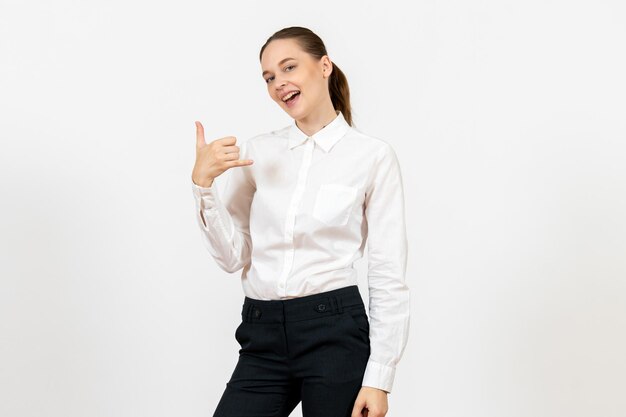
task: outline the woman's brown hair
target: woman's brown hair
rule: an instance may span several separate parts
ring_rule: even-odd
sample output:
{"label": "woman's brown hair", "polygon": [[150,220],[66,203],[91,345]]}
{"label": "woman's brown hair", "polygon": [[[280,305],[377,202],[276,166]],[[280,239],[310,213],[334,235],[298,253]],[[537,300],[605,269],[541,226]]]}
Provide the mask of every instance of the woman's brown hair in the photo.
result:
{"label": "woman's brown hair", "polygon": [[[303,50],[319,60],[325,55],[327,55],[327,50],[321,38],[309,29],[302,27],[294,26],[281,29],[270,36],[260,50],[259,57],[260,61],[264,50],[271,41],[279,39],[294,39]],[[352,127],[352,119],[349,89],[347,79],[345,75],[332,60],[333,68],[329,81],[329,91],[331,100],[335,110],[341,111],[348,124]]]}

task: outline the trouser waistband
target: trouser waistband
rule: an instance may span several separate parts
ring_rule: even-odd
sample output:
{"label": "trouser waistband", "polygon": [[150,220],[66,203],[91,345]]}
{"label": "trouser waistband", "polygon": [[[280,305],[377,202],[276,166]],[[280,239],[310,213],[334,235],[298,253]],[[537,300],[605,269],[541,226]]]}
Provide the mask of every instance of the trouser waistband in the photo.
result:
{"label": "trouser waistband", "polygon": [[345,309],[364,308],[364,303],[357,285],[352,285],[346,287],[305,296],[283,300],[258,300],[245,296],[241,314],[243,321],[263,323],[272,322],[286,322],[310,319],[326,315],[341,314]]}

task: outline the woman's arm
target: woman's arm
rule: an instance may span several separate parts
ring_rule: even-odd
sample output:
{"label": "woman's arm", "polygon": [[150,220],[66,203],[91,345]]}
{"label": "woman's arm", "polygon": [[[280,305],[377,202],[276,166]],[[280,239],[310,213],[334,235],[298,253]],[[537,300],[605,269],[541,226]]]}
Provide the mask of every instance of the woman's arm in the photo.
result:
{"label": "woman's arm", "polygon": [[[236,272],[250,262],[252,245],[249,228],[250,206],[256,189],[252,177],[250,166],[231,167],[222,197],[219,192],[214,179],[210,187],[202,187],[192,182],[192,189],[195,201],[196,217],[204,245],[220,267],[227,272]],[[248,153],[248,142],[243,142],[240,147],[240,159],[252,159]]]}
{"label": "woman's arm", "polygon": [[368,273],[370,336],[371,353],[365,372],[362,385],[382,389],[390,394],[393,384],[396,366],[401,358],[408,339],[410,312],[410,292],[405,280],[408,244],[406,232],[403,184],[399,163],[396,154],[390,145],[386,144],[378,154],[372,180],[366,192],[365,205],[365,215],[368,227]]}

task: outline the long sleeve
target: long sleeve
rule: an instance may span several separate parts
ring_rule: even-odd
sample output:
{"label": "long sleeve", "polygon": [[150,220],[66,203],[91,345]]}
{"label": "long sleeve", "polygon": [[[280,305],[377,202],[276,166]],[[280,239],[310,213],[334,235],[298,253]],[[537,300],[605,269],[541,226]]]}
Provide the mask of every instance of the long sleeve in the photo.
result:
{"label": "long sleeve", "polygon": [[[252,244],[249,227],[250,206],[256,189],[250,169],[251,165],[230,168],[220,176],[216,178],[210,187],[201,187],[191,181],[192,189],[195,201],[196,217],[201,234],[202,242],[216,262],[224,271],[233,273],[250,263]],[[219,177],[228,174],[223,197],[219,192],[215,182]],[[248,142],[240,144],[240,159],[252,159],[248,154]]]}
{"label": "long sleeve", "polygon": [[368,273],[370,336],[371,353],[365,372],[362,385],[382,389],[390,393],[393,385],[396,367],[402,356],[408,340],[410,317],[410,292],[405,280],[408,245],[405,222],[405,213],[403,183],[399,163],[396,155],[390,144],[386,144],[377,157],[371,180],[366,191],[365,206],[365,214],[368,232]]}

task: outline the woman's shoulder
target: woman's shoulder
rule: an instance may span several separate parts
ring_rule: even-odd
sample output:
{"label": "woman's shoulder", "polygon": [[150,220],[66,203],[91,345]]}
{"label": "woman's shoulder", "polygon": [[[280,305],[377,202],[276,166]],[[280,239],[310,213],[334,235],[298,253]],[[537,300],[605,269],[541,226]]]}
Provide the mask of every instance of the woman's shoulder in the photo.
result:
{"label": "woman's shoulder", "polygon": [[287,137],[289,136],[289,131],[292,125],[288,125],[277,129],[264,131],[265,132],[258,133],[248,138],[246,142],[254,143],[274,140]]}
{"label": "woman's shoulder", "polygon": [[268,152],[274,152],[281,147],[280,146],[289,135],[289,125],[281,128],[273,130],[270,130],[255,134],[244,139],[241,144],[242,153],[252,158],[259,152],[266,154]]}
{"label": "woman's shoulder", "polygon": [[376,135],[366,133],[353,126],[352,126],[346,135],[349,139],[354,141],[359,144],[363,148],[367,148],[367,152],[384,152],[383,149],[389,152],[393,152],[393,148],[390,140]]}

